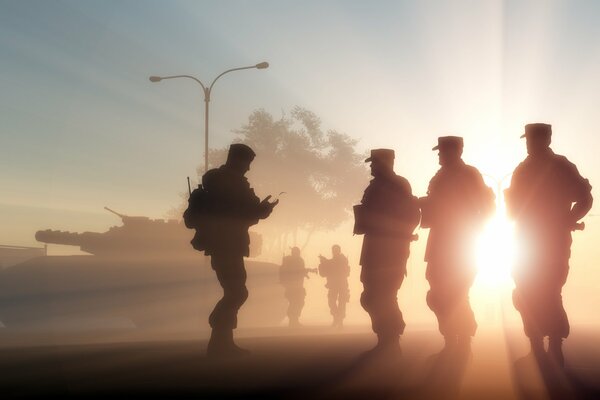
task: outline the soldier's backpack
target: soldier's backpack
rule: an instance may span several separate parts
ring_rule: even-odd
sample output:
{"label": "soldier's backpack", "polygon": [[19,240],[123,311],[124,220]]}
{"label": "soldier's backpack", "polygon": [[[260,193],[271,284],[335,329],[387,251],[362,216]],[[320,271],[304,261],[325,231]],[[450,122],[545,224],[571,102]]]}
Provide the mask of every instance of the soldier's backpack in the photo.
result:
{"label": "soldier's backpack", "polygon": [[187,228],[196,230],[195,236],[191,241],[193,248],[199,251],[204,251],[207,247],[207,243],[211,212],[212,210],[212,202],[209,193],[204,189],[202,185],[199,185],[190,195],[188,202],[188,208],[184,211],[183,216],[184,223]]}

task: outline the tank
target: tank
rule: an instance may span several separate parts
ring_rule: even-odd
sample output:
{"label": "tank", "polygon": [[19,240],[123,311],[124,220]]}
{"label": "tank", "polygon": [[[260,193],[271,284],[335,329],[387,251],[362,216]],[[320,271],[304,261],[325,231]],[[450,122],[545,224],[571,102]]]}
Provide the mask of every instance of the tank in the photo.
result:
{"label": "tank", "polygon": [[[77,246],[89,255],[55,256],[40,256],[0,270],[0,322],[8,327],[40,326],[49,321],[71,321],[70,325],[83,321],[127,320],[136,328],[183,329],[208,328],[207,317],[222,293],[208,257],[192,249],[190,242],[194,233],[176,220],[155,220],[145,217],[123,215],[106,208],[121,218],[123,226],[114,226],[104,233],[90,232],[77,233],[52,230],[40,230],[34,236],[42,243]],[[256,327],[278,325],[285,317],[285,303],[281,287],[278,283],[278,264],[246,259],[250,297],[239,314],[240,326]],[[254,233],[255,244],[260,237]]]}
{"label": "tank", "polygon": [[[119,213],[107,207],[103,208],[121,218],[123,225],[111,227],[108,231],[103,233],[93,232],[76,233],[57,230],[41,230],[35,233],[36,240],[48,244],[54,244],[78,246],[82,251],[98,256],[145,257],[152,256],[169,257],[187,255],[197,253],[190,244],[194,232],[184,226],[183,222],[175,220],[152,219],[142,216],[130,216]],[[262,244],[262,236],[254,232],[250,232],[250,257],[260,256]]]}

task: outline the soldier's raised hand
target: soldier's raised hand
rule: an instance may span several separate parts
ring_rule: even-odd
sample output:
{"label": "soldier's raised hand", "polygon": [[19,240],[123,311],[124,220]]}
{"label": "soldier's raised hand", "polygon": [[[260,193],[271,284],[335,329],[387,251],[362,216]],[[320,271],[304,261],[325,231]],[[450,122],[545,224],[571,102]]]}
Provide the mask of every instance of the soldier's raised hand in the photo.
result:
{"label": "soldier's raised hand", "polygon": [[263,206],[267,206],[271,208],[272,209],[279,203],[279,199],[278,199],[273,202],[269,202],[269,201],[272,197],[273,196],[269,195],[263,199],[261,203]]}

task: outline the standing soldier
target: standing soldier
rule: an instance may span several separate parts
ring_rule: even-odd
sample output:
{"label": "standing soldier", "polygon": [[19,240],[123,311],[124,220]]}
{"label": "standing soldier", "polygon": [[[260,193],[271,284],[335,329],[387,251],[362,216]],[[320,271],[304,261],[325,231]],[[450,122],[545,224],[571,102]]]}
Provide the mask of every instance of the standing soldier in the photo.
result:
{"label": "standing soldier", "polygon": [[438,145],[431,150],[438,150],[439,163],[441,167],[429,183],[427,196],[420,199],[422,216],[421,227],[430,229],[425,255],[427,264],[426,275],[430,288],[427,294],[427,303],[438,319],[439,329],[445,340],[445,350],[451,350],[458,345],[465,350],[469,350],[471,338],[475,333],[477,326],[469,301],[469,292],[476,275],[476,267],[474,257],[474,248],[477,236],[480,232],[486,219],[495,211],[494,195],[492,189],[485,185],[482,176],[476,168],[465,164],[461,157],[463,150],[463,138],[454,136],[438,137]]}
{"label": "standing soldier", "polygon": [[350,269],[347,257],[341,253],[341,247],[337,244],[332,246],[332,258],[328,259],[323,256],[319,256],[320,262],[318,269],[321,276],[326,278],[326,287],[328,290],[328,302],[331,314],[333,317],[333,327],[342,328],[345,316],[346,304],[349,300],[350,295],[348,285],[348,278],[350,273]]}
{"label": "standing soldier", "polygon": [[244,175],[249,169],[256,154],[251,148],[243,144],[231,144],[226,163],[218,168],[207,171],[202,178],[202,185],[191,194],[188,208],[184,214],[184,219],[188,227],[198,229],[192,243],[194,248],[211,256],[211,265],[223,290],[223,295],[208,318],[212,331],[207,350],[207,356],[234,355],[244,354],[248,351],[240,348],[233,342],[233,331],[237,326],[237,313],[248,297],[246,285],[246,273],[243,257],[249,256],[249,227],[268,217],[278,201],[269,203],[270,196],[261,201],[255,194]]}
{"label": "standing soldier", "polygon": [[570,247],[572,242],[571,231],[584,228],[579,222],[592,207],[591,184],[579,174],[575,165],[562,156],[554,153],[549,146],[551,142],[551,125],[539,123],[525,125],[525,135],[528,156],[514,171],[510,187],[505,193],[508,214],[516,223],[517,242],[522,246],[513,274],[516,288],[513,293],[513,303],[522,316],[525,333],[529,338],[533,355],[539,360],[545,355],[543,337],[549,336],[548,353],[559,365],[563,365],[562,340],[569,335],[569,323],[562,303],[561,290],[566,281],[569,269]]}
{"label": "standing soldier", "polygon": [[361,305],[370,315],[373,331],[377,334],[378,342],[373,351],[390,350],[399,350],[399,336],[403,333],[405,325],[397,300],[397,293],[406,274],[406,265],[409,254],[409,244],[414,238],[413,231],[419,222],[420,215],[416,197],[413,196],[409,182],[404,178],[395,174],[393,170],[394,158],[394,151],[389,149],[374,149],[366,162],[370,162],[372,179],[364,193],[361,204],[354,207],[355,215],[354,234],[364,234],[360,261],[363,290],[361,297]]}
{"label": "standing soldier", "polygon": [[304,278],[309,279],[308,272],[316,272],[316,269],[309,269],[305,268],[305,264],[298,247],[291,248],[291,255],[285,256],[283,258],[279,273],[280,282],[284,288],[284,295],[289,303],[287,313],[290,327],[296,328],[301,326],[299,319],[305,303],[306,291],[304,287]]}

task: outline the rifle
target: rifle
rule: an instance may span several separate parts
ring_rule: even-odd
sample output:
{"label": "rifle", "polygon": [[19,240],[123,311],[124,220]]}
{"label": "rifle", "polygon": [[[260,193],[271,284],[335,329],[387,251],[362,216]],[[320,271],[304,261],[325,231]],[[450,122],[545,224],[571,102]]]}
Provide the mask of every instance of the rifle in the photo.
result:
{"label": "rifle", "polygon": [[308,274],[310,273],[308,272],[316,273],[314,274],[318,273],[318,268],[305,268],[305,276],[307,279],[311,279],[310,278]]}

